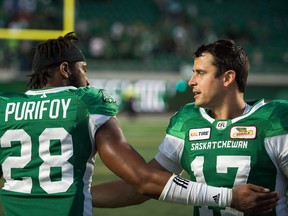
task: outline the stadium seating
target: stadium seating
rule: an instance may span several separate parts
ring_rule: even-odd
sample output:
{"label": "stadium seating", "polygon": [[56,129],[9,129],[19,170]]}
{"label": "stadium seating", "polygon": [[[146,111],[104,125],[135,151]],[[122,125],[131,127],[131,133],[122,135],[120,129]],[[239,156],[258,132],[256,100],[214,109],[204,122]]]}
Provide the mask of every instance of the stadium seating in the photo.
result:
{"label": "stadium seating", "polygon": [[[249,1],[245,0],[163,0],[76,0],[76,15],[75,19],[76,31],[81,39],[80,46],[86,56],[91,69],[96,69],[124,71],[170,71],[178,73],[183,64],[191,64],[193,51],[202,43],[207,43],[220,38],[231,38],[244,47],[250,57],[253,73],[285,73],[288,65],[288,48],[287,44],[288,32],[288,14],[285,6],[287,0],[268,0],[264,1],[260,0]],[[20,65],[28,58],[23,55],[29,54],[21,50],[24,46],[18,41],[10,41],[0,40],[0,65],[5,65],[18,60]],[[59,1],[50,1],[53,13],[42,13],[39,6],[37,13],[31,21],[30,28],[36,26],[39,16],[41,21],[40,26],[44,28],[48,24],[42,20],[41,16],[51,15],[49,26],[54,22],[58,29],[63,6]],[[5,23],[5,16],[9,15],[0,9],[0,27],[6,27],[10,23]],[[0,0],[1,5],[3,10],[4,2],[11,2],[7,0]]]}
{"label": "stadium seating", "polygon": [[[148,30],[152,32],[152,37],[156,37],[159,41],[164,43],[161,34],[167,33],[166,44],[170,45],[173,41],[173,31],[175,31],[175,26],[184,26],[188,32],[189,39],[196,45],[185,44],[194,48],[199,44],[208,42],[211,40],[224,37],[233,39],[246,49],[251,60],[255,72],[267,72],[276,71],[281,73],[288,64],[288,48],[287,44],[288,32],[288,14],[284,6],[285,0],[272,1],[272,0],[265,1],[257,0],[253,1],[239,0],[235,1],[223,0],[209,0],[205,1],[199,0],[168,0],[164,1],[142,0],[128,0],[122,1],[110,0],[108,1],[88,1],[84,3],[79,2],[77,6],[77,19],[81,20],[84,19],[90,21],[90,36],[104,37],[109,43],[111,39],[109,37],[111,26],[116,22],[121,22],[125,28],[134,27],[138,25],[149,26]],[[126,56],[119,54],[111,54],[110,57],[105,56],[97,60],[99,66],[105,66],[105,58],[116,63],[106,67],[113,70],[112,65],[121,65],[123,70],[135,69],[140,62],[144,62],[140,67],[150,70],[161,70],[161,65],[164,70],[179,70],[181,64],[191,62],[192,49],[182,51],[177,48],[166,49],[158,44],[154,47],[149,56],[136,56],[135,52],[130,50],[130,54]],[[157,6],[156,2],[165,2],[173,8],[177,4],[181,6],[179,14],[172,14]],[[137,36],[134,35],[126,36],[127,43],[134,44],[130,49],[135,48],[135,40],[141,40],[141,36],[146,33],[140,29]],[[93,24],[97,20],[102,20],[98,31],[93,31]]]}

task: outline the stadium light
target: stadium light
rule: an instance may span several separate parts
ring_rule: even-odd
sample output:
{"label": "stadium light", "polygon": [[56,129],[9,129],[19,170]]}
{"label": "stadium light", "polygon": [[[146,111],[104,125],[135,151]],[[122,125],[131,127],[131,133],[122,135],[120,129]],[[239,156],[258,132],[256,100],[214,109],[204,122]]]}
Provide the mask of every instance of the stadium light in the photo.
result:
{"label": "stadium light", "polygon": [[55,37],[55,38],[61,35],[65,35],[66,33],[74,31],[74,23],[75,15],[74,17],[75,11],[75,5],[74,0],[63,0],[63,29],[61,30],[53,30],[31,29],[14,29],[0,28],[0,39],[9,39],[30,40],[46,40]]}

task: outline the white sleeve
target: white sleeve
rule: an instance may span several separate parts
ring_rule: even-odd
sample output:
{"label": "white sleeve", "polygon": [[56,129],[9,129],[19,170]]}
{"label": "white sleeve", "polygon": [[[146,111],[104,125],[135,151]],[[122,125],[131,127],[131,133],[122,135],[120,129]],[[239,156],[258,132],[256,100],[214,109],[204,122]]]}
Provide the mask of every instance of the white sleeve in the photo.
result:
{"label": "white sleeve", "polygon": [[180,174],[183,170],[181,163],[181,157],[183,152],[184,142],[182,139],[166,134],[166,135],[162,143],[160,144],[158,153],[155,157],[155,160],[162,166],[167,170],[172,173]]}
{"label": "white sleeve", "polygon": [[217,187],[209,186],[205,184],[190,181],[186,179],[181,178],[180,176],[172,175],[166,184],[159,198],[161,200],[166,202],[170,202],[190,205],[201,206],[211,206],[230,207],[232,200],[232,189]]}
{"label": "white sleeve", "polygon": [[268,154],[273,162],[277,168],[278,169],[280,169],[286,177],[287,179],[288,177],[288,134],[284,134],[286,135],[282,135],[266,138],[265,141],[265,147]]}
{"label": "white sleeve", "polygon": [[111,118],[114,116],[109,116],[97,114],[92,114],[91,116],[90,114],[89,121],[89,130],[90,138],[93,144],[94,142],[94,140],[95,134],[98,128],[106,122]]}
{"label": "white sleeve", "polygon": [[288,185],[288,134],[284,134],[286,135],[282,135],[266,138],[264,142],[265,142],[265,147],[267,152],[274,164],[277,170],[276,182],[275,189],[279,194],[280,198],[276,207],[276,210],[280,216],[282,211],[284,215],[285,214],[287,213],[287,202],[286,193]]}

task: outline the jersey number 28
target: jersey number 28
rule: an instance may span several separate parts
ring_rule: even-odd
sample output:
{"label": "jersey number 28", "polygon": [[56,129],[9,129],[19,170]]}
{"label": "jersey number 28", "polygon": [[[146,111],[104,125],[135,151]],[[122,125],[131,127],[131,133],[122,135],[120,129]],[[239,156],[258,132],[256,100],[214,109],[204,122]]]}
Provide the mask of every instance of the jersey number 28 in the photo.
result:
{"label": "jersey number 28", "polygon": [[[72,164],[68,160],[73,154],[73,149],[72,136],[63,128],[47,128],[39,135],[39,156],[43,161],[39,168],[39,173],[38,177],[41,188],[49,194],[64,192],[72,185],[74,173]],[[0,140],[1,146],[3,148],[7,148],[11,147],[11,143],[14,141],[20,142],[21,147],[20,156],[9,156],[3,161],[2,166],[3,176],[6,181],[4,185],[3,189],[16,192],[31,193],[32,187],[32,178],[28,176],[23,176],[21,181],[11,178],[11,170],[14,168],[24,169],[27,164],[32,161],[32,143],[30,135],[22,129],[17,129],[15,130],[9,130],[4,133]],[[50,150],[50,140],[59,140],[61,151],[61,155],[51,155]],[[61,180],[56,181],[52,181],[50,177],[51,167],[61,168],[62,176]]]}

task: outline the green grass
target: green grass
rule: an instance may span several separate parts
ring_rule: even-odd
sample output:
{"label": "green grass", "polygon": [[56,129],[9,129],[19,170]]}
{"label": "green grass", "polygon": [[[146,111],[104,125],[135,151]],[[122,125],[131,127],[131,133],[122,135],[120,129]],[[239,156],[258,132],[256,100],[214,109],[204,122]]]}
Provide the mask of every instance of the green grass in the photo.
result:
{"label": "green grass", "polygon": [[[158,147],[162,140],[165,134],[165,130],[167,126],[169,120],[169,116],[160,116],[156,115],[150,116],[139,116],[134,119],[129,119],[124,114],[118,117],[126,137],[129,143],[148,161],[154,157],[158,150]],[[148,216],[173,216],[178,215],[182,216],[187,215],[192,215],[192,207],[183,205],[174,204],[161,202],[156,200],[150,200],[142,204],[134,206],[120,208],[110,209],[94,208],[94,216]],[[118,178],[110,171],[106,168],[98,157],[96,159],[95,172],[93,179],[93,184],[102,183],[100,182],[110,181]],[[0,199],[0,216],[4,215]]]}

